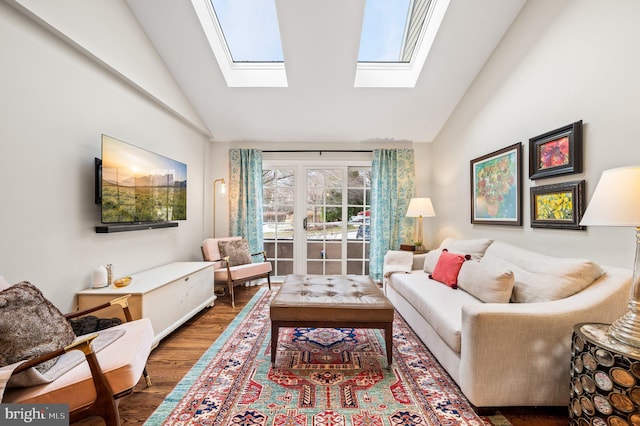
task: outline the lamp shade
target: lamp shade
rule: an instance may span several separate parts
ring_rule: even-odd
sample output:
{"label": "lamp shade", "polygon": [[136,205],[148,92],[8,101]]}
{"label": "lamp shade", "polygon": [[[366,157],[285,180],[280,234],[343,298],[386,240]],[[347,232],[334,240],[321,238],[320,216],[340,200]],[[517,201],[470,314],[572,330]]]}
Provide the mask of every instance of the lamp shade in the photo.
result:
{"label": "lamp shade", "polygon": [[579,225],[610,226],[626,226],[635,227],[640,226],[640,166],[632,166],[607,170],[603,172],[581,221]]}
{"label": "lamp shade", "polygon": [[407,210],[406,217],[435,217],[435,212],[430,198],[412,198],[410,202],[409,206]]}

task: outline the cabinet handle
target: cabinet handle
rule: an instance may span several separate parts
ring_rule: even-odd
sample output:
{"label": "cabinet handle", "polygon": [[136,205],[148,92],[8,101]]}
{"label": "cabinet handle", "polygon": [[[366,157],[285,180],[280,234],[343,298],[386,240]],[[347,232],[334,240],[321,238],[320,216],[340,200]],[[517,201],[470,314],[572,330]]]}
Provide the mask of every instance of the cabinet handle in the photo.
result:
{"label": "cabinet handle", "polygon": [[185,277],[185,281],[188,281],[190,278],[191,277]]}

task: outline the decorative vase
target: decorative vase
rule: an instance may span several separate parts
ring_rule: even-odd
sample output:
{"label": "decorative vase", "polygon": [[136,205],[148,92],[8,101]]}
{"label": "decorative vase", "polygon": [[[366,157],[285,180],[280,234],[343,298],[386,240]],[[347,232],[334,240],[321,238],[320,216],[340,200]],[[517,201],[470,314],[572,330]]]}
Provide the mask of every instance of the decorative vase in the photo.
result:
{"label": "decorative vase", "polygon": [[491,217],[497,217],[499,211],[499,207],[500,207],[499,203],[487,203],[486,206],[487,214]]}
{"label": "decorative vase", "polygon": [[101,264],[93,273],[93,285],[92,283],[93,288],[99,288],[108,286],[108,273],[106,267]]}

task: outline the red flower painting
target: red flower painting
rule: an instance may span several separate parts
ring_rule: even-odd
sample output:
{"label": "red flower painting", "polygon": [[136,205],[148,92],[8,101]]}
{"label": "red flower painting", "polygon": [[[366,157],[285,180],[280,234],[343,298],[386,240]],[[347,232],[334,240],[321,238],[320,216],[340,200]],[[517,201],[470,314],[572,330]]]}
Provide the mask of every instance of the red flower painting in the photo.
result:
{"label": "red flower painting", "polygon": [[568,165],[570,161],[569,154],[569,137],[564,137],[539,145],[538,152],[539,169],[541,170],[560,166]]}

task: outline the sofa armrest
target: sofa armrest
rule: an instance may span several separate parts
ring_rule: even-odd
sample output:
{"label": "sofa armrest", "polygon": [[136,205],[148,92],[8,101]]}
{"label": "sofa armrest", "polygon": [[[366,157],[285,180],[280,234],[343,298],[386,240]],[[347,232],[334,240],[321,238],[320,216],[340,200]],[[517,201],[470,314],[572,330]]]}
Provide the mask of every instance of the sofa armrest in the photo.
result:
{"label": "sofa armrest", "polygon": [[263,257],[263,262],[267,262],[267,258],[266,251],[262,251],[255,253],[251,254],[252,258],[254,256],[262,255]]}
{"label": "sofa armrest", "polygon": [[111,300],[110,301],[87,309],[82,311],[78,311],[70,313],[64,315],[67,320],[68,320],[82,316],[113,306],[120,306],[124,313],[126,321],[132,321],[133,319],[129,309],[128,300],[131,294],[127,294]]}
{"label": "sofa armrest", "polygon": [[65,347],[39,356],[23,363],[14,370],[13,371],[13,375],[29,369],[39,364],[60,356],[72,350],[81,350],[86,355],[90,353],[93,353],[92,342],[99,334],[94,333],[76,341]]}
{"label": "sofa armrest", "polygon": [[[597,322],[610,323],[625,313],[630,288],[631,271],[620,268],[607,268],[605,274],[584,290],[565,299],[550,302],[465,305],[462,309],[462,331],[460,377],[460,386],[473,405],[487,407],[488,395],[492,402],[492,406],[507,406],[516,405],[524,399],[537,406],[538,401],[553,399],[559,406],[568,403],[569,374],[571,350],[571,337],[574,325],[581,322]],[[565,387],[558,387],[557,383],[566,383]]]}

